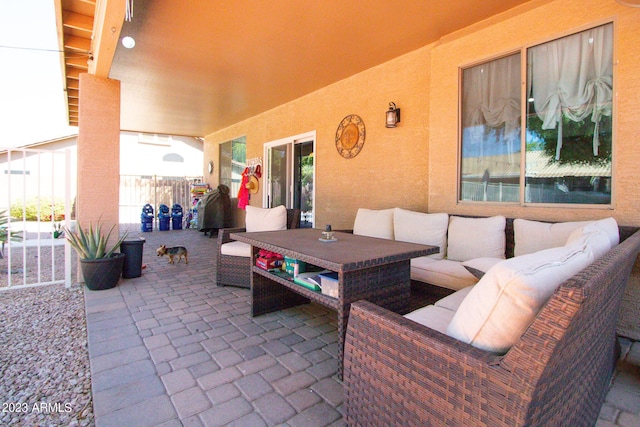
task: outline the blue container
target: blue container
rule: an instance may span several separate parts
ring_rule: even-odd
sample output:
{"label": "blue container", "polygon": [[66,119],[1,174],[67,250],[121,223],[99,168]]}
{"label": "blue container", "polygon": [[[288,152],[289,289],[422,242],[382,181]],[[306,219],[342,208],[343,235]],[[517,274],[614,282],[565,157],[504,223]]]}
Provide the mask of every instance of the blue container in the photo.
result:
{"label": "blue container", "polygon": [[154,212],[153,208],[150,204],[146,204],[142,209],[141,218],[141,232],[151,232],[153,228]]}
{"label": "blue container", "polygon": [[141,221],[141,231],[144,232],[151,232],[153,229],[153,218],[142,218]]}
{"label": "blue container", "polygon": [[172,207],[171,211],[172,227],[173,230],[178,230],[182,229],[183,214],[183,210],[180,204],[174,204]]}
{"label": "blue container", "polygon": [[159,218],[159,230],[162,231],[166,231],[170,229],[170,218]]}
{"label": "blue container", "polygon": [[169,212],[169,208],[166,204],[161,204],[159,207],[158,217],[159,225],[159,230],[161,231],[165,231],[169,230],[169,223],[171,218],[171,214]]}

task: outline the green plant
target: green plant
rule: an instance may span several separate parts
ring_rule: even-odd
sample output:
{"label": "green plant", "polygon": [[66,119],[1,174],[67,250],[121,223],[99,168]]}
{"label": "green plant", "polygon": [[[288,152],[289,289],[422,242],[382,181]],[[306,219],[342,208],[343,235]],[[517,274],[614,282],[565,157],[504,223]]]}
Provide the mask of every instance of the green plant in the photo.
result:
{"label": "green plant", "polygon": [[3,258],[4,246],[9,240],[14,241],[19,241],[22,239],[21,232],[17,231],[10,231],[8,227],[8,220],[7,209],[0,211],[0,244],[1,242],[0,251],[0,258]]}
{"label": "green plant", "polygon": [[52,215],[54,221],[59,221],[64,219],[65,208],[64,201],[60,199],[51,200],[50,198],[44,197],[40,198],[33,198],[26,201],[19,200],[11,203],[10,210],[11,217],[27,220],[25,221],[52,221]]}
{"label": "green plant", "polygon": [[53,226],[53,238],[56,239],[60,238],[63,234],[64,232],[62,229],[62,223],[54,223]]}
{"label": "green plant", "polygon": [[66,237],[70,244],[76,251],[81,259],[85,260],[109,258],[129,234],[125,232],[123,236],[108,250],[105,249],[115,225],[114,224],[106,235],[102,231],[102,225],[98,224],[95,229],[91,223],[88,230],[83,230],[79,222],[77,224],[77,231],[73,231],[63,226]]}

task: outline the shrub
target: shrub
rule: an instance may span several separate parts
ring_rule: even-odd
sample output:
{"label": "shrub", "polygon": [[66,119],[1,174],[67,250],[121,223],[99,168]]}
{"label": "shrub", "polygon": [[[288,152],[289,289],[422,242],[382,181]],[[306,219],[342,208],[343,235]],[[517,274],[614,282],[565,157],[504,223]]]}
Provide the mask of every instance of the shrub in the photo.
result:
{"label": "shrub", "polygon": [[[18,220],[23,220],[23,212],[25,215],[24,219],[27,221],[52,221],[52,214],[51,210],[53,206],[54,221],[60,221],[64,219],[65,208],[64,203],[61,199],[56,199],[52,202],[50,198],[34,198],[28,200],[26,203],[21,200],[10,205],[10,216]],[[38,206],[40,203],[40,211],[38,216]]]}

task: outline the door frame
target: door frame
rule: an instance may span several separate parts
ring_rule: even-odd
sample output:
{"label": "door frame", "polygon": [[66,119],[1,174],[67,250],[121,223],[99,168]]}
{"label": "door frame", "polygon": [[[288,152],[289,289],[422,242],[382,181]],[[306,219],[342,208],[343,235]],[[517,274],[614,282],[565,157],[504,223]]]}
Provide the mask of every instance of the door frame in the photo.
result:
{"label": "door frame", "polygon": [[[272,141],[263,144],[264,173],[268,179],[270,166],[268,152],[270,148],[285,145],[290,145],[290,149],[287,150],[289,156],[293,156],[294,151],[293,149],[296,144],[308,142],[312,142],[312,149],[314,154],[313,171],[313,191],[312,200],[313,208],[311,221],[315,227],[316,203],[316,194],[317,182],[316,165],[317,161],[316,156],[316,130],[306,132]],[[294,182],[293,184],[294,170],[293,162],[290,157],[287,161],[287,175],[289,179],[287,185],[287,208],[291,208],[293,202]],[[270,185],[266,180],[262,188],[262,204],[264,208],[268,207]]]}

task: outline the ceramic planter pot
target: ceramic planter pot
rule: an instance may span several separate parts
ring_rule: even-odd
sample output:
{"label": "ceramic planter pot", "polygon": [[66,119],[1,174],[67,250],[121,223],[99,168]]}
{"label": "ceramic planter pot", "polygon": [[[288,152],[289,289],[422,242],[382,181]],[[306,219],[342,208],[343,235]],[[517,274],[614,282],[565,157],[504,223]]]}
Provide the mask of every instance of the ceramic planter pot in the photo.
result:
{"label": "ceramic planter pot", "polygon": [[91,290],[103,290],[112,288],[116,286],[122,273],[125,254],[121,253],[115,253],[109,258],[105,258],[90,260],[80,259],[81,269],[87,287]]}

